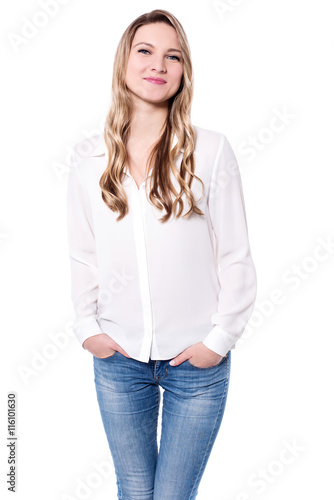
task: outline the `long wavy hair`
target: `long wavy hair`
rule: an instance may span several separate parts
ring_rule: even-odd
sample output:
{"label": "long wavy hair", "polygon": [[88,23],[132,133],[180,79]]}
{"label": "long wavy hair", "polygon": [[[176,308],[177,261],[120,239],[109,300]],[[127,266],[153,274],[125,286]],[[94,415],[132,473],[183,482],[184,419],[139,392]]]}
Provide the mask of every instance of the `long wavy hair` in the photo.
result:
{"label": "long wavy hair", "polygon": [[[180,86],[176,93],[169,101],[168,114],[160,136],[156,142],[148,158],[148,166],[152,168],[150,188],[148,199],[157,209],[166,213],[159,221],[165,222],[174,214],[178,219],[184,210],[184,194],[189,210],[183,217],[187,218],[193,213],[203,215],[202,211],[197,207],[191,187],[194,178],[198,179],[202,185],[202,197],[204,190],[203,182],[195,174],[195,164],[194,153],[196,136],[191,123],[190,115],[193,92],[193,75],[189,44],[183,28],[179,21],[170,13],[164,10],[153,10],[152,12],[141,15],[130,24],[123,34],[117,48],[114,61],[112,85],[112,102],[104,127],[104,137],[108,152],[108,164],[99,182],[102,192],[102,199],[112,211],[119,212],[117,221],[126,216],[129,211],[126,194],[122,182],[124,178],[124,170],[127,160],[127,153],[126,146],[129,133],[133,108],[130,94],[125,82],[128,59],[136,31],[139,27],[147,24],[162,22],[173,27],[178,35],[183,61],[183,74]],[[171,171],[178,182],[180,189],[178,193],[170,178]],[[176,166],[175,161],[183,148],[183,155],[179,170]],[[172,150],[173,135],[177,137],[178,141]]]}

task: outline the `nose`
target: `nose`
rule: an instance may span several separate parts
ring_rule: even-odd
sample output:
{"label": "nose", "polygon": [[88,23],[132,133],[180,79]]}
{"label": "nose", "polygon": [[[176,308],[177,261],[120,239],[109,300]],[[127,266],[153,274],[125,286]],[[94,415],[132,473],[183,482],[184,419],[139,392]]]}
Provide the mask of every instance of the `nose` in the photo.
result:
{"label": "nose", "polygon": [[166,67],[165,58],[162,56],[156,56],[155,58],[151,60],[151,70],[160,73],[165,73],[166,71]]}

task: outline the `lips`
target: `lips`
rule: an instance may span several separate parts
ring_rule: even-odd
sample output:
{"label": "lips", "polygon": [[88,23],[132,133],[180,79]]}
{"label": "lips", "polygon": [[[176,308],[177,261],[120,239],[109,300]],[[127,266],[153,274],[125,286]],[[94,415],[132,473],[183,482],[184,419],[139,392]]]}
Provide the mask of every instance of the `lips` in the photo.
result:
{"label": "lips", "polygon": [[145,79],[145,80],[151,83],[161,85],[166,83],[166,81],[160,78],[154,77],[148,77],[146,78]]}

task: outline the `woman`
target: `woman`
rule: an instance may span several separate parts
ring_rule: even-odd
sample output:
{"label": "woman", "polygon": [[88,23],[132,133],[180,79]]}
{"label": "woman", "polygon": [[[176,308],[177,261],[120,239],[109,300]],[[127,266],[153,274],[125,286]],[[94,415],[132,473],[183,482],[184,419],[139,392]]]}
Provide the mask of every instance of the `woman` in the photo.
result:
{"label": "woman", "polygon": [[[192,95],[192,68],[187,38],[178,20],[167,11],[155,10],[136,19],[123,34],[115,56],[111,108],[105,124],[104,135],[97,136],[94,144],[88,139],[77,145],[68,182],[68,228],[72,281],[72,295],[76,316],[74,331],[82,346],[92,354],[97,398],[117,477],[118,499],[188,500],[194,499],[223,417],[230,376],[231,350],[241,335],[253,310],[256,293],[256,274],[249,246],[243,194],[239,170],[233,151],[225,135],[192,125],[190,118]],[[158,449],[157,430],[160,396],[163,389],[163,403],[160,445]]]}

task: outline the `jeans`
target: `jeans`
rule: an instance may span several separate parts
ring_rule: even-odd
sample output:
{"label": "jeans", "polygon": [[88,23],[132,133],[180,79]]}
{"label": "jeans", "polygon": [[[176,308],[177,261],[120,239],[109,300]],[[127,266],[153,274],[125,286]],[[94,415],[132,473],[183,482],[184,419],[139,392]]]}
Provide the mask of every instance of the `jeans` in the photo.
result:
{"label": "jeans", "polygon": [[[169,365],[169,360],[151,360],[147,363],[126,357],[117,351],[111,357],[103,358],[93,357],[96,394],[104,429],[107,437],[117,479],[118,499],[125,500],[192,500],[196,498],[200,481],[202,477],[221,424],[225,407],[230,377],[231,351],[215,366],[207,368],[196,367],[187,360],[175,367]],[[163,398],[160,443],[158,451],[157,435],[160,398],[160,386],[163,390]]]}

